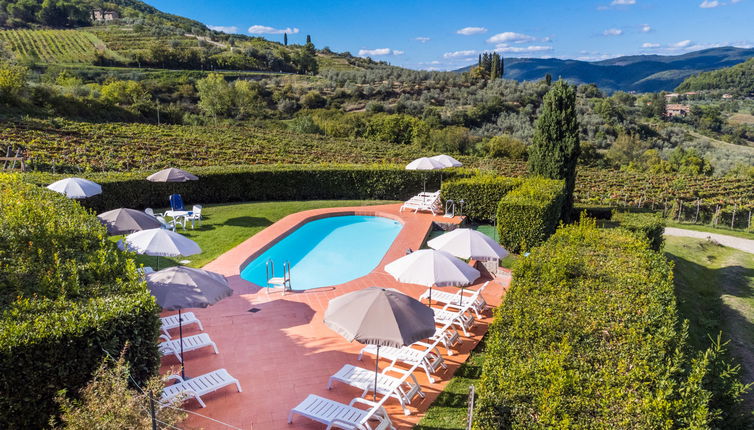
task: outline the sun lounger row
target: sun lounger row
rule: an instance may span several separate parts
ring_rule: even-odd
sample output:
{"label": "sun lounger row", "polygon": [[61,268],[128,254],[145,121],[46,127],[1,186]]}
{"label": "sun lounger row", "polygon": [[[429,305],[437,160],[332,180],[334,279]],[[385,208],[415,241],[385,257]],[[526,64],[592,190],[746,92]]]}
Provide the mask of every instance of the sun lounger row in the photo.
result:
{"label": "sun lounger row", "polygon": [[[397,399],[403,408],[406,415],[410,415],[410,411],[407,406],[415,396],[426,397],[413,373],[408,378],[402,381],[402,377],[408,373],[404,370],[389,366],[377,375],[377,394],[383,395]],[[347,364],[328,379],[328,389],[332,389],[334,381],[340,382],[363,390],[361,397],[366,397],[367,394],[375,390],[375,371],[366,369]],[[390,373],[394,373],[400,376],[391,376]]]}
{"label": "sun lounger row", "polygon": [[[178,381],[164,388],[161,400],[163,404],[183,401],[189,398],[195,398],[202,408],[206,406],[201,396],[227,386],[235,384],[239,393],[242,391],[239,381],[228,373],[226,369],[220,369],[185,380],[180,375],[171,375],[166,378],[169,380],[174,379]],[[192,324],[196,324],[200,330],[204,330],[200,320],[191,312],[182,312],[180,319],[177,314],[161,318],[161,329],[164,334],[160,336],[161,342],[158,347],[162,356],[173,355],[182,363],[181,344],[184,353],[212,346],[215,354],[219,353],[217,346],[206,332],[195,335],[186,336],[181,339],[172,339],[168,330]]]}
{"label": "sun lounger row", "polygon": [[[477,290],[463,290],[463,296],[460,289],[457,293],[453,293],[436,289],[432,291],[432,296],[433,302],[444,303],[446,308],[459,310],[464,307],[471,305],[470,309],[473,311],[477,319],[480,319],[482,314],[487,306],[487,303],[482,295],[482,293],[489,283],[489,280]],[[419,300],[429,299],[429,289],[419,296]]]}

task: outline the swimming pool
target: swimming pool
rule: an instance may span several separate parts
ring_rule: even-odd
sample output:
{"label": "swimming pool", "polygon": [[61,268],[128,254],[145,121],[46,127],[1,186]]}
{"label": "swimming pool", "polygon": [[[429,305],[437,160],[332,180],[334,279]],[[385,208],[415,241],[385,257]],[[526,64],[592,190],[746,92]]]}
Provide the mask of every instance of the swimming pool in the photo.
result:
{"label": "swimming pool", "polygon": [[394,220],[377,216],[346,215],[324,218],[308,222],[301,226],[250,262],[241,272],[241,278],[263,287],[266,287],[266,262],[271,259],[274,263],[276,276],[282,276],[282,262],[289,261],[291,266],[291,285],[293,290],[303,290],[341,284],[368,274],[378,265],[402,228],[402,224]]}

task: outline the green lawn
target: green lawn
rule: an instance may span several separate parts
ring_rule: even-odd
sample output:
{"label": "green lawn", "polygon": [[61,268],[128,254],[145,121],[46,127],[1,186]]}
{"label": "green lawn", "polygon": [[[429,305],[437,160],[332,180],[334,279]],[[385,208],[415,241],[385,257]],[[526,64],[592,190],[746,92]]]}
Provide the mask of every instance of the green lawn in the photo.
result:
{"label": "green lawn", "polygon": [[[703,239],[672,237],[666,237],[665,252],[668,258],[675,262],[674,273],[680,316],[690,321],[690,342],[699,349],[704,349],[710,345],[710,336],[715,337],[721,331],[730,342],[729,347],[742,365],[744,382],[754,382],[754,255],[718,245]],[[749,393],[747,403],[754,407],[754,393]]]}
{"label": "green lawn", "polygon": [[484,342],[480,342],[467,360],[459,369],[443,391],[429,408],[426,415],[414,429],[466,429],[466,424],[468,404],[467,404],[470,385],[476,385],[481,375],[484,358]]}
{"label": "green lawn", "polygon": [[666,224],[669,227],[673,227],[697,231],[705,232],[722,234],[737,237],[748,239],[754,239],[754,232],[750,232],[731,229],[722,225],[715,227],[704,225],[685,223],[680,223],[668,220],[667,219]]}
{"label": "green lawn", "polygon": [[[390,203],[395,203],[390,201],[330,200],[328,201],[291,201],[261,202],[215,205],[206,205],[203,209],[203,215],[204,219],[201,226],[197,224],[193,231],[189,225],[185,231],[178,227],[177,231],[198,243],[204,252],[197,255],[186,257],[170,258],[160,257],[160,268],[179,264],[180,260],[189,260],[186,266],[201,267],[278,220],[290,214],[311,209],[347,206],[363,206]],[[137,263],[156,268],[157,264],[156,257],[137,255]]]}

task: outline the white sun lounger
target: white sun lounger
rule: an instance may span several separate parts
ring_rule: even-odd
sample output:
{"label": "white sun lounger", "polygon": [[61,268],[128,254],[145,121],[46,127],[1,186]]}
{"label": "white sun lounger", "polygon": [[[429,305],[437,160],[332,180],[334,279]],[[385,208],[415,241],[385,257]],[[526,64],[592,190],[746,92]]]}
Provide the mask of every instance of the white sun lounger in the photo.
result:
{"label": "white sun lounger", "polygon": [[463,343],[458,333],[452,326],[448,326],[444,331],[441,328],[437,327],[434,335],[430,338],[433,342],[439,340],[443,345],[446,349],[447,355],[452,356],[454,351],[450,348],[458,344]]}
{"label": "white sun lounger", "polygon": [[438,192],[427,195],[414,196],[402,205],[399,210],[401,212],[405,209],[409,210],[413,209],[414,213],[421,211],[430,211],[434,214],[441,211],[440,196],[440,191],[436,191]]}
{"label": "white sun lounger", "polygon": [[[291,410],[288,417],[288,424],[292,423],[293,415],[297,414],[326,425],[328,430],[333,428],[367,430],[396,430],[385,409],[375,403],[362,398],[354,398],[348,405],[315,395],[311,393],[307,398]],[[354,407],[358,403],[372,408],[367,410]]]}
{"label": "white sun lounger", "polygon": [[[384,395],[397,399],[402,407],[405,415],[410,415],[410,410],[406,407],[417,394],[423,399],[425,396],[418,382],[413,374],[401,384],[401,379],[387,374],[394,371],[402,376],[407,375],[406,371],[390,366],[383,370],[377,377],[377,394]],[[363,390],[361,397],[366,397],[367,394],[374,391],[375,379],[375,371],[366,369],[347,364],[328,379],[328,389],[332,389],[334,380]]]}
{"label": "white sun lounger", "polygon": [[[212,341],[207,333],[202,333],[195,335],[189,336],[182,339],[184,353],[195,350],[211,346],[214,350],[215,354],[219,353],[218,349],[215,343]],[[181,352],[181,339],[170,340],[169,336],[162,335],[160,336],[164,341],[159,344],[159,350],[163,356],[173,354],[179,361],[182,361],[180,354]]]}
{"label": "white sun lounger", "polygon": [[450,323],[462,330],[465,336],[468,336],[468,332],[474,325],[474,318],[470,315],[466,313],[468,311],[468,307],[456,312],[451,311],[444,308],[439,310],[437,309],[434,310],[435,322],[439,325],[444,326]]}
{"label": "white sun lounger", "polygon": [[[180,327],[179,326],[178,314],[177,314],[166,317],[161,317],[161,329],[165,334],[169,336],[168,330]],[[200,320],[195,316],[193,312],[182,312],[181,316],[182,322],[181,324],[184,326],[192,324],[198,324],[199,329],[203,331],[203,326]]]}
{"label": "white sun lounger", "polygon": [[[486,307],[487,303],[481,294],[490,282],[488,281],[477,290],[464,290],[463,297],[460,290],[456,293],[439,290],[434,290],[431,292],[433,301],[445,304],[445,308],[458,309],[469,307],[474,313],[477,319],[481,319],[481,315]],[[430,291],[428,289],[418,297],[420,301],[429,297]]]}
{"label": "white sun lounger", "polygon": [[170,375],[167,379],[176,379],[178,382],[164,388],[161,398],[161,404],[170,403],[178,399],[191,398],[195,398],[202,407],[207,407],[200,397],[229,385],[235,384],[239,393],[243,391],[238,380],[234,378],[228,373],[226,369],[219,369],[187,380],[183,380],[179,375]]}
{"label": "white sun lounger", "polygon": [[[447,369],[443,359],[437,348],[422,342],[416,342],[411,346],[417,346],[425,348],[424,350],[417,349],[410,346],[400,348],[388,347],[380,347],[379,353],[379,358],[387,360],[391,362],[390,366],[394,366],[398,362],[406,364],[410,366],[417,365],[424,370],[430,383],[436,382],[430,374],[436,372],[439,368]],[[376,356],[377,350],[377,346],[373,345],[367,345],[359,352],[358,359],[362,360],[364,352]]]}

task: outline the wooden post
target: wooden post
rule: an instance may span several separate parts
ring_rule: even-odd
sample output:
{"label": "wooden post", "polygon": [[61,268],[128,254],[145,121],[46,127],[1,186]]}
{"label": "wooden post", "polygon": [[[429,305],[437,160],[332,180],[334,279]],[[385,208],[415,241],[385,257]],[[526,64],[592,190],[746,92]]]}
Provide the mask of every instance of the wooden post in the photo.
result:
{"label": "wooden post", "polygon": [[697,199],[696,211],[694,219],[694,220],[695,225],[698,221],[698,217],[700,208],[700,201],[701,200]]}
{"label": "wooden post", "polygon": [[734,204],[734,208],[731,221],[731,229],[735,228],[734,227],[735,218],[737,210],[737,204],[738,203]]}
{"label": "wooden post", "polygon": [[466,429],[471,430],[473,423],[473,415],[475,403],[475,388],[473,384],[469,388],[469,392],[467,404],[468,405],[467,412],[467,424]]}

